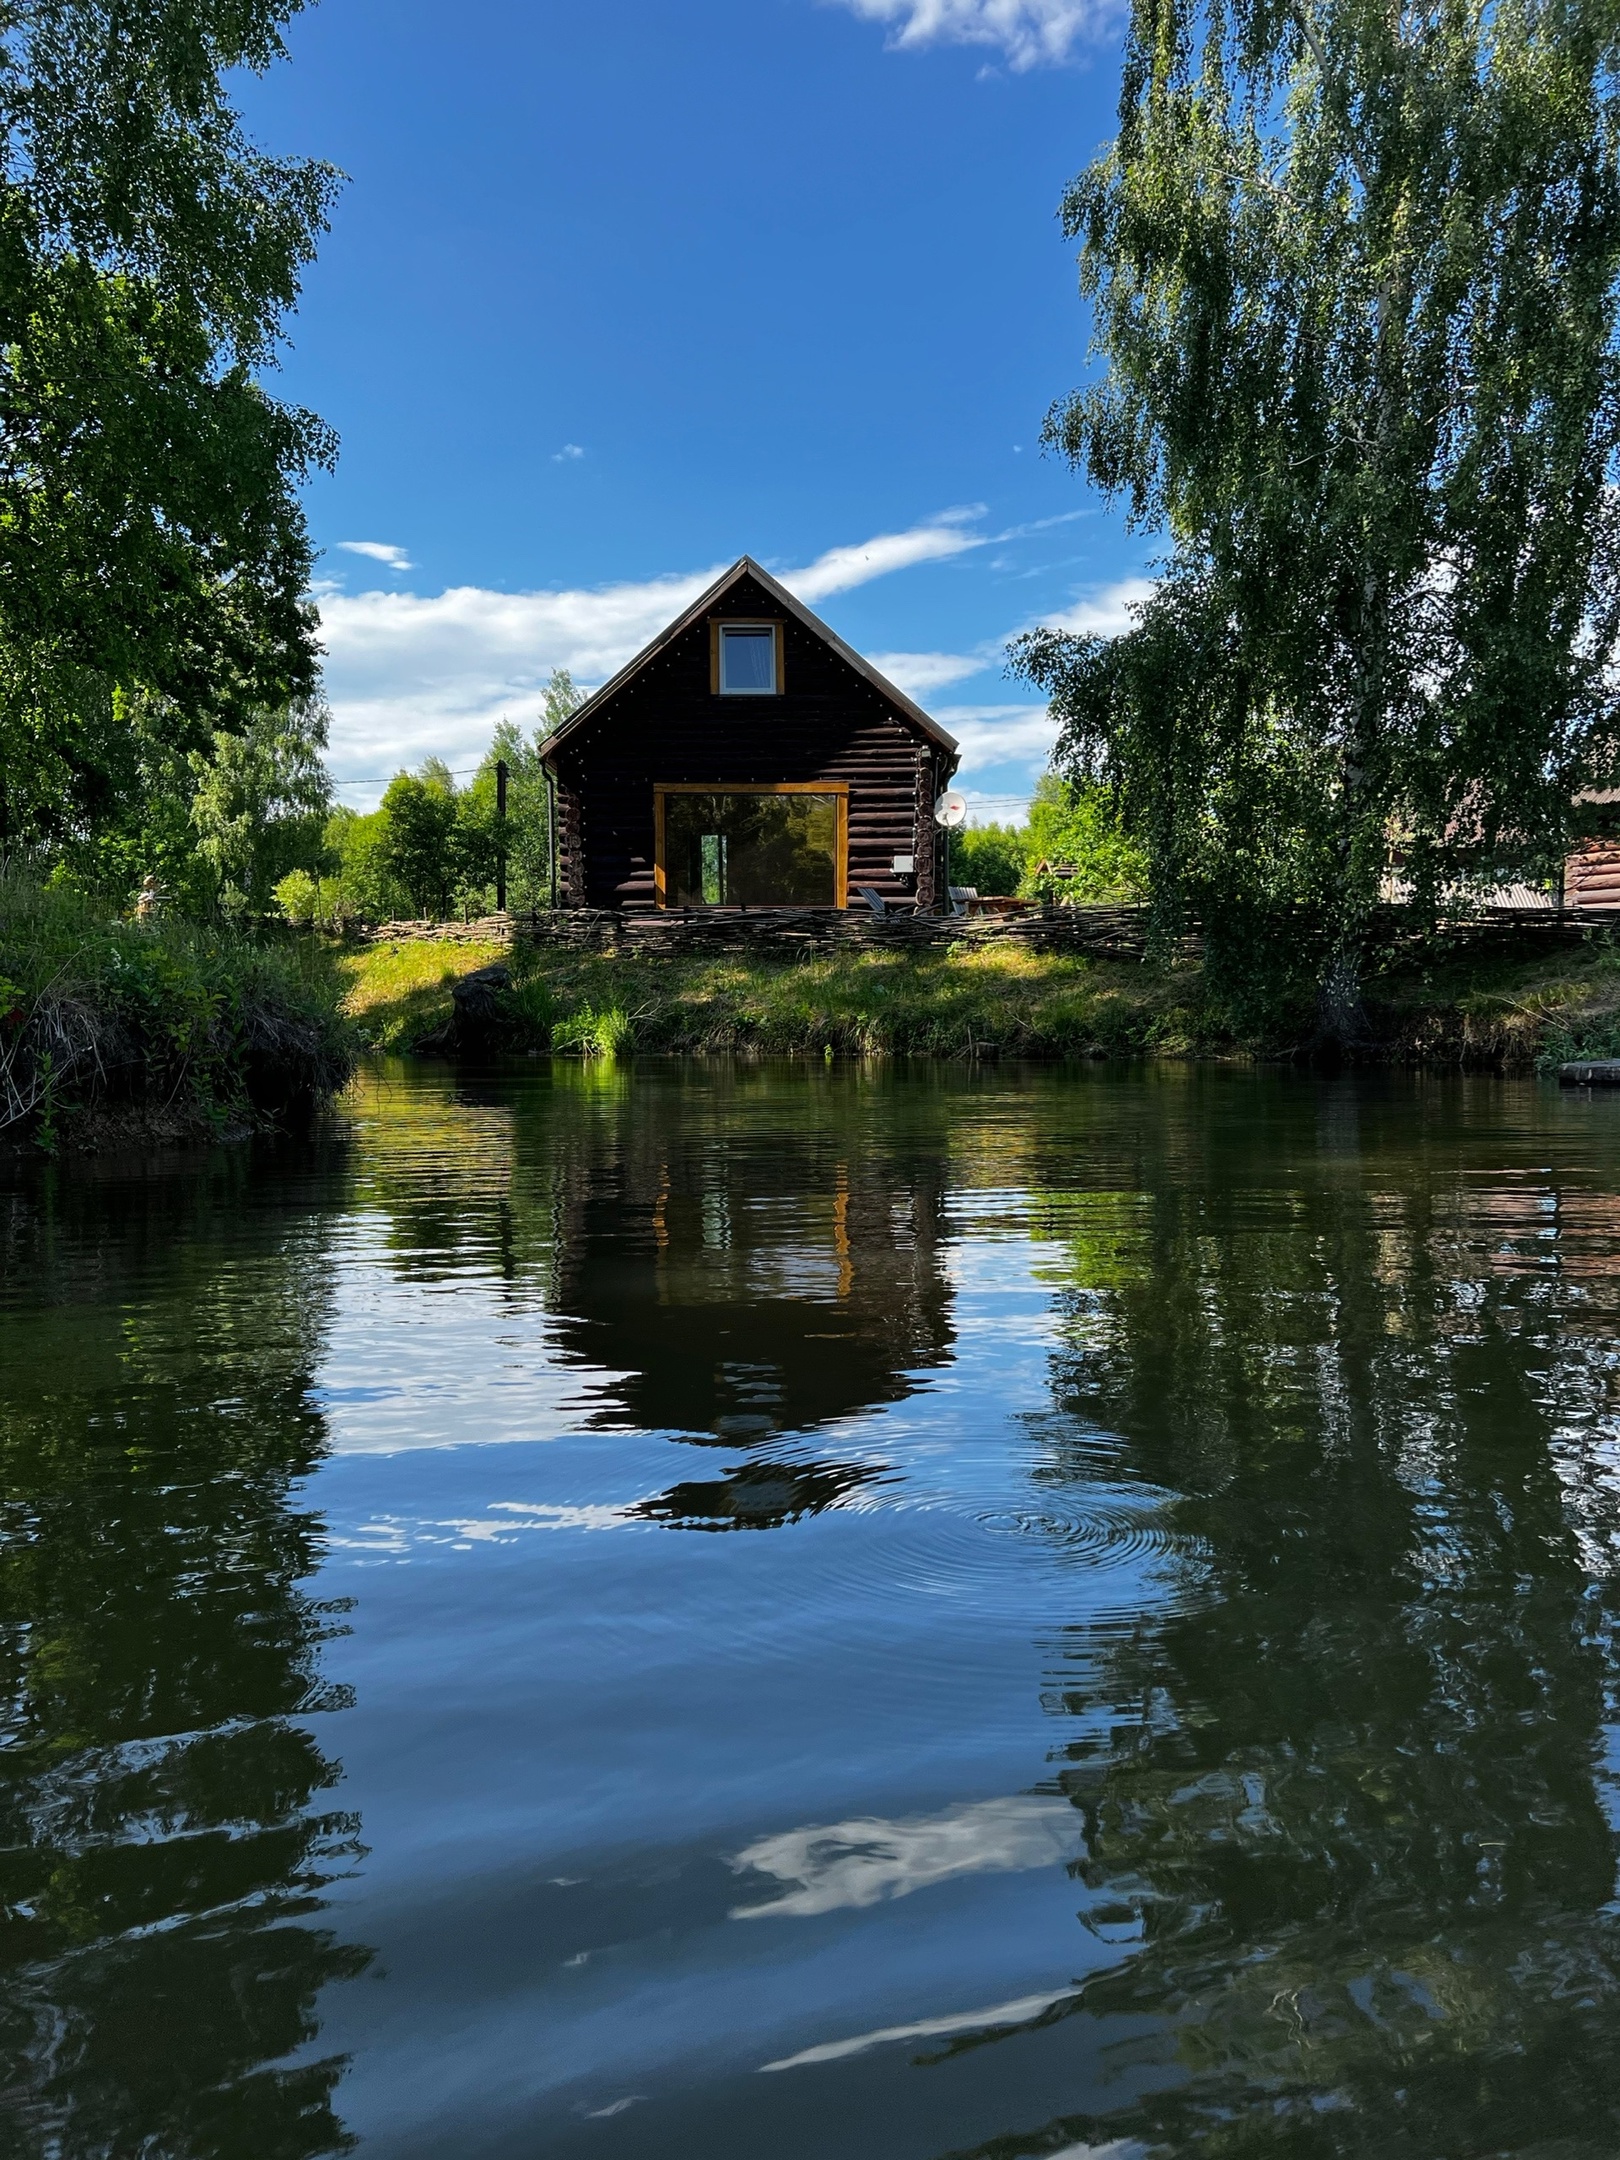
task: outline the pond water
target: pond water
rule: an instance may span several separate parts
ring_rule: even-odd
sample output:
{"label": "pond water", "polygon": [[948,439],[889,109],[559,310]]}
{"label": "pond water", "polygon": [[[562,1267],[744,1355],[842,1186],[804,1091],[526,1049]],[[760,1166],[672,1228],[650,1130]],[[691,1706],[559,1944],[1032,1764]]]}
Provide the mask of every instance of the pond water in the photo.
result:
{"label": "pond water", "polygon": [[176,1160],[34,1168],[1,1187],[0,1418],[0,2151],[18,2155],[277,2160],[320,2154],[847,2160],[1184,2155],[1611,2156],[1619,2145],[1620,1100],[1492,1081],[1340,1080],[1220,1071],[525,1067],[483,1075],[388,1067],[315,1139]]}

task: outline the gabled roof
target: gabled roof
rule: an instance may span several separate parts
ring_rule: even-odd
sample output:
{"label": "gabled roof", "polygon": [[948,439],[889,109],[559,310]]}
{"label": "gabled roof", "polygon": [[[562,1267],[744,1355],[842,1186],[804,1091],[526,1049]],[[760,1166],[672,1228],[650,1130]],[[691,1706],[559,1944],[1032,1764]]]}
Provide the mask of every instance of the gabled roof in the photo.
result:
{"label": "gabled roof", "polygon": [[752,578],[774,602],[828,646],[882,694],[900,713],[935,743],[954,756],[959,744],[908,696],[885,677],[755,561],[745,554],[633,659],[580,706],[539,747],[543,760],[588,722],[664,648],[708,614],[744,578]]}

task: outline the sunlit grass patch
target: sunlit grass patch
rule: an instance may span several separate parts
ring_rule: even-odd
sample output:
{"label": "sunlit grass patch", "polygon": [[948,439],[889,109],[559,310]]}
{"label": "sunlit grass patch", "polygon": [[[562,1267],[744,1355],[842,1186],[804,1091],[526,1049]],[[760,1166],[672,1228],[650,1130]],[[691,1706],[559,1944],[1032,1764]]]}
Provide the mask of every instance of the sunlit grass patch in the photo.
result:
{"label": "sunlit grass patch", "polygon": [[[509,955],[515,986],[505,1002],[510,1048],[580,1054],[600,1062],[625,1053],[954,1058],[1290,1055],[1309,1052],[1310,1011],[1242,1024],[1210,994],[1200,966],[1187,959],[1168,966],[965,941],[941,949],[738,954],[581,952],[521,941]],[[1440,952],[1368,983],[1377,1055],[1400,1063],[1492,1065],[1521,1069],[1555,1055],[1591,1054],[1620,1036],[1620,953],[1603,939],[1587,946]],[[503,955],[492,945],[449,946],[422,941],[346,956],[349,1010],[378,1045],[406,1048],[443,1028],[455,978]]]}
{"label": "sunlit grass patch", "polygon": [[452,1016],[452,984],[467,974],[506,956],[504,947],[492,941],[458,945],[417,939],[339,953],[334,964],[344,987],[344,1008],[373,1048],[405,1049],[443,1025]]}

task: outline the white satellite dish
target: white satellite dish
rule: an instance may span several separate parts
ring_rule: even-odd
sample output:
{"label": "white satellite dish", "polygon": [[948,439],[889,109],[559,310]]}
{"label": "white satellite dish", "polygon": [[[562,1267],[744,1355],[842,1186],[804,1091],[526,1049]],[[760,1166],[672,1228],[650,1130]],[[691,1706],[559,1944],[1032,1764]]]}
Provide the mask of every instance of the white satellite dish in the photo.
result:
{"label": "white satellite dish", "polygon": [[968,805],[964,796],[954,791],[946,791],[937,798],[934,808],[935,822],[948,831],[964,826],[968,813]]}

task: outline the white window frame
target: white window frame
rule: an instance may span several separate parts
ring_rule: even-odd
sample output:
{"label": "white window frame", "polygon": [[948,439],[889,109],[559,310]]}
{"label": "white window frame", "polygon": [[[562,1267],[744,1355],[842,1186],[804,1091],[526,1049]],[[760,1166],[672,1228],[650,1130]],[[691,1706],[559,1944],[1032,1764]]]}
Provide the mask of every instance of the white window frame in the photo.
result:
{"label": "white window frame", "polygon": [[[781,694],[782,676],[782,642],[780,622],[774,619],[718,619],[714,625],[715,645],[714,652],[715,686],[718,695],[734,697],[774,697]],[[744,632],[756,636],[763,631],[771,635],[772,681],[768,688],[728,687],[725,680],[725,642],[727,635],[734,632]]]}

